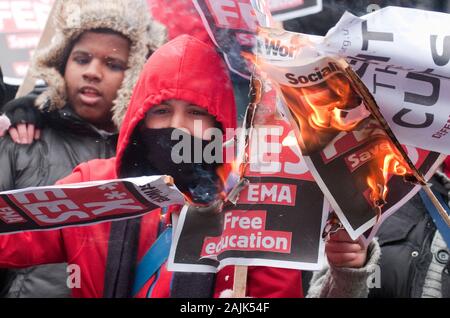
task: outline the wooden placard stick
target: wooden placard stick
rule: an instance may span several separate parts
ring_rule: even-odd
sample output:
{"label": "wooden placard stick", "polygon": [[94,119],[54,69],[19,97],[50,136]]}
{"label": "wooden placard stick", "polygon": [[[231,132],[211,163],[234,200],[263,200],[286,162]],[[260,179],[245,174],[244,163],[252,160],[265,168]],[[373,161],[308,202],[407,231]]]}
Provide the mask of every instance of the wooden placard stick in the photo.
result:
{"label": "wooden placard stick", "polygon": [[[248,149],[250,142],[251,130],[254,126],[255,114],[262,95],[262,82],[254,76],[252,76],[250,86],[250,96],[251,100],[245,116],[245,128],[250,130],[243,145],[245,149]],[[233,296],[236,298],[245,298],[247,280],[248,266],[236,265],[234,273]],[[239,172],[241,180],[235,187],[236,193],[232,192],[231,199],[235,205],[236,204],[239,192],[248,185],[248,181],[244,177],[245,168],[248,163],[248,157],[245,150],[241,153],[242,157]]]}
{"label": "wooden placard stick", "polygon": [[438,212],[441,216],[449,228],[450,226],[450,217],[440,203],[428,185],[423,185],[422,188],[425,192],[433,204],[436,208]]}
{"label": "wooden placard stick", "polygon": [[246,296],[247,275],[248,271],[248,266],[237,265],[235,266],[234,275],[233,294],[234,298],[245,298]]}

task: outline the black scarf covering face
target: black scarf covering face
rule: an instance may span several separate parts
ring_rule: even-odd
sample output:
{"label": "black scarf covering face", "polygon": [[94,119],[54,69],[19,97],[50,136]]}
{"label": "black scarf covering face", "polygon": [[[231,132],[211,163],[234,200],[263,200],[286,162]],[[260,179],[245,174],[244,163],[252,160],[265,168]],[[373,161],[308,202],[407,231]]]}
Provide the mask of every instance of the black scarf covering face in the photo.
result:
{"label": "black scarf covering face", "polygon": [[209,141],[197,138],[181,130],[173,128],[153,129],[143,127],[140,131],[140,136],[144,149],[144,154],[149,170],[153,174],[160,174],[172,176],[178,189],[190,198],[195,203],[206,204],[216,200],[222,189],[222,185],[216,171],[222,161],[222,140],[218,141],[214,140]]}

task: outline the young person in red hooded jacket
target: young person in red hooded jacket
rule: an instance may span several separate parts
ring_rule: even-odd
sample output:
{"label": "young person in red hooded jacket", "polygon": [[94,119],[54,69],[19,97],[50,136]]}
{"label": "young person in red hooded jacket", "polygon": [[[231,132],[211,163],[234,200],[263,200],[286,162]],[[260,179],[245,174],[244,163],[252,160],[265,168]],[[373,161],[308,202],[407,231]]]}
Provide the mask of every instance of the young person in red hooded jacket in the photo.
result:
{"label": "young person in red hooded jacket", "polygon": [[[94,160],[77,167],[71,175],[59,182],[68,183],[129,177],[153,174],[172,174],[178,188],[192,197],[193,201],[204,202],[202,194],[219,190],[215,169],[218,164],[176,165],[169,159],[172,145],[171,134],[175,129],[184,128],[193,139],[204,137],[194,130],[194,121],[201,121],[204,132],[208,128],[236,128],[236,111],[232,87],[226,69],[220,57],[212,47],[191,36],[184,35],[173,40],[160,48],[150,57],[136,86],[120,131],[116,158]],[[164,263],[137,293],[132,292],[137,264],[151,247],[162,231],[171,224],[171,215],[182,207],[174,206],[152,212],[140,218],[44,232],[28,232],[0,237],[0,266],[17,267],[64,261],[80,266],[81,287],[72,289],[74,297],[218,297],[222,291],[231,288],[233,267],[226,267],[217,275],[168,272]],[[247,295],[251,297],[302,297],[300,271],[265,267],[249,267]],[[342,235],[333,244],[340,248],[328,250],[329,260],[339,266],[362,267],[366,262],[366,251],[356,243],[347,241]],[[204,146],[209,140],[200,140]],[[331,295],[326,292],[321,295]]]}

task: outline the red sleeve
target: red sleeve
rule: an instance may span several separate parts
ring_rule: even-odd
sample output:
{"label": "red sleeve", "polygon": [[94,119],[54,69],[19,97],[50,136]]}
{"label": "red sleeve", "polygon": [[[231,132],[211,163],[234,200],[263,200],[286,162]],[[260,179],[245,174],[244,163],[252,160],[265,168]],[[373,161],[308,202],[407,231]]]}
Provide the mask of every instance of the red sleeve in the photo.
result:
{"label": "red sleeve", "polygon": [[89,167],[88,163],[83,163],[74,168],[74,169],[71,174],[57,181],[56,184],[67,184],[83,182],[85,180],[89,180],[88,178],[84,178],[84,174],[89,174]]}
{"label": "red sleeve", "polygon": [[43,264],[57,263],[66,262],[65,251],[61,234],[61,230],[48,230],[50,231],[28,232],[13,234],[0,235],[0,267],[11,268],[15,268],[26,267]]}
{"label": "red sleeve", "polygon": [[[18,268],[51,263],[60,263],[66,261],[66,251],[62,234],[62,230],[49,230],[47,231],[37,231],[0,235],[0,267]],[[105,180],[114,178],[114,159],[106,160],[95,160],[78,165],[70,175],[58,181],[57,184],[64,184],[75,183],[94,180]]]}
{"label": "red sleeve", "polygon": [[115,168],[115,157],[108,159],[95,159],[88,162],[83,163],[75,167],[71,174],[63,178],[56,182],[56,184],[67,184],[83,182],[91,181],[116,179]]}

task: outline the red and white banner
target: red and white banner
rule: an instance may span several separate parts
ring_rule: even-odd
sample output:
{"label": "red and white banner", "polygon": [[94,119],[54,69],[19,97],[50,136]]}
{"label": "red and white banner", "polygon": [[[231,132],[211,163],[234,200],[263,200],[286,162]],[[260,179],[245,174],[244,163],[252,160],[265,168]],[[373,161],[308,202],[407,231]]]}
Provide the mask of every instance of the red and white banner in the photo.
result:
{"label": "red and white banner", "polygon": [[184,196],[172,185],[168,184],[165,176],[152,176],[117,180],[101,181],[54,186],[47,186],[0,192],[0,234],[36,230],[42,230],[84,225],[120,219],[136,217],[152,211],[159,207],[168,206],[174,204],[184,204]]}

